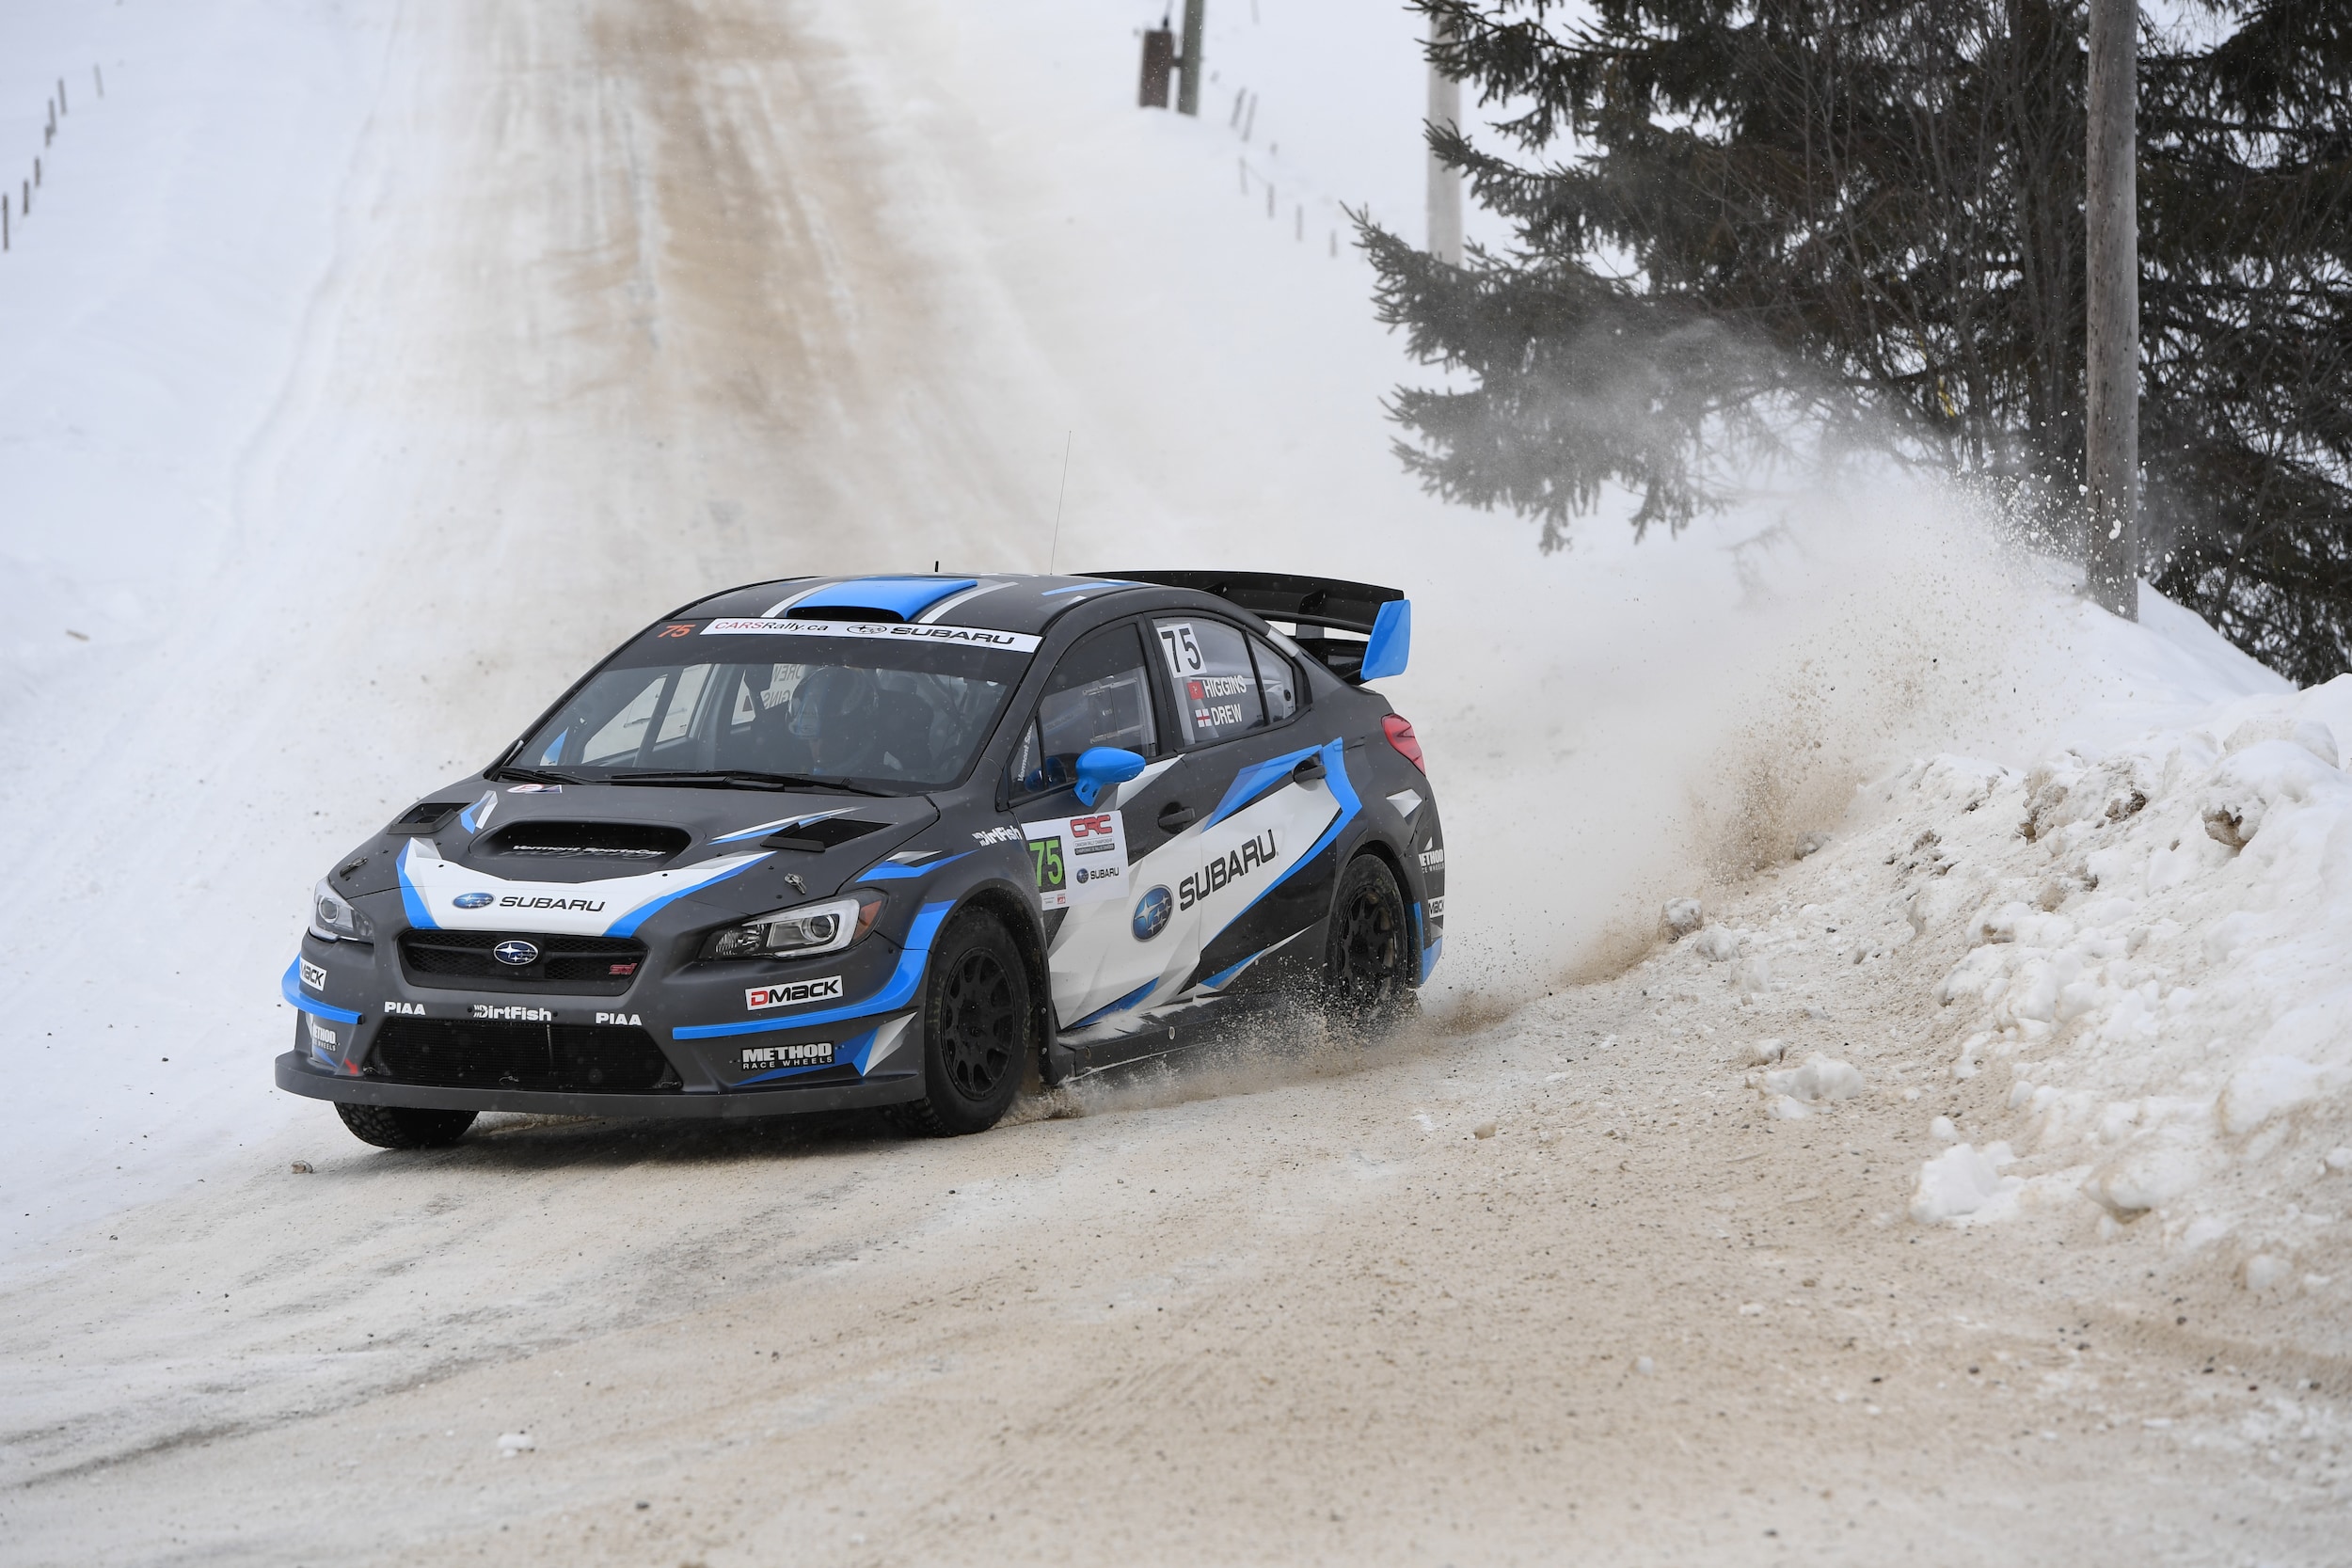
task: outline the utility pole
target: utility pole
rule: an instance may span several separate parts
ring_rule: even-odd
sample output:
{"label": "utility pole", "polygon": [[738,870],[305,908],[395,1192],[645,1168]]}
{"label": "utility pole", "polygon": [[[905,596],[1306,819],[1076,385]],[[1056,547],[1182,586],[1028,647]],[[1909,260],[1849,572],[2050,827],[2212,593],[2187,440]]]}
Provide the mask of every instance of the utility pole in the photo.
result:
{"label": "utility pole", "polygon": [[1183,27],[1181,68],[1183,71],[1176,107],[1181,114],[1197,116],[1204,79],[1202,43],[1205,0],[1185,0]]}
{"label": "utility pole", "polygon": [[2137,454],[2139,351],[2136,188],[2137,0],[2090,0],[2087,175],[2087,477],[2089,522],[2086,556],[2087,589],[2095,603],[2125,619],[2136,619],[2140,559]]}
{"label": "utility pole", "polygon": [[[1460,174],[1444,164],[1432,150],[1427,160],[1427,251],[1433,258],[1447,264],[1459,265],[1463,259],[1463,194]],[[1458,126],[1460,116],[1460,84],[1431,61],[1428,82],[1428,121],[1435,126]],[[1432,44],[1444,40],[1443,23],[1432,22]]]}

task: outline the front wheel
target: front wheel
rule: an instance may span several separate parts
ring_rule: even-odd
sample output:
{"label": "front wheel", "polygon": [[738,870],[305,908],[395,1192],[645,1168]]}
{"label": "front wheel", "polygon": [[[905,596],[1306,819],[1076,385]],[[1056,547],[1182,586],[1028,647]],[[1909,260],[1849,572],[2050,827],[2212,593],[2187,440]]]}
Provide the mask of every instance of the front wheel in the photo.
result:
{"label": "front wheel", "polygon": [[896,1109],[898,1118],[913,1130],[940,1137],[982,1132],[1001,1119],[1017,1094],[1033,1050],[1033,1018],[1027,972],[1009,936],[996,920],[976,911],[960,916],[947,927],[933,952],[926,982],[922,1016],[925,1097]]}
{"label": "front wheel", "polygon": [[1375,1033],[1396,1022],[1411,1006],[1414,959],[1404,900],[1389,865],[1370,853],[1356,857],[1342,875],[1331,912],[1325,970],[1323,1009],[1333,1022],[1361,1032]]}
{"label": "front wheel", "polygon": [[443,1147],[456,1143],[475,1120],[476,1112],[385,1106],[339,1102],[335,1108],[347,1129],[363,1142],[383,1148],[408,1149]]}

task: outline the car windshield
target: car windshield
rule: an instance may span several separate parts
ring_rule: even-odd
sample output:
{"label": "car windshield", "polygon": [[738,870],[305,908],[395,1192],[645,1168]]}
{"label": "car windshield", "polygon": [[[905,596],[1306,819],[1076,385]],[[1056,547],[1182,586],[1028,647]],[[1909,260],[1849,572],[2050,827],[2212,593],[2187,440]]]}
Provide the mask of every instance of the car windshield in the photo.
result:
{"label": "car windshield", "polygon": [[946,786],[963,777],[1029,660],[1030,638],[1003,638],[1016,647],[990,647],[943,640],[957,628],[887,629],[785,621],[678,622],[655,628],[614,657],[514,753],[513,768],[553,770],[564,776],[623,782],[633,774],[658,773],[684,783],[701,774],[723,784],[731,774],[749,786],[804,779],[901,793]]}

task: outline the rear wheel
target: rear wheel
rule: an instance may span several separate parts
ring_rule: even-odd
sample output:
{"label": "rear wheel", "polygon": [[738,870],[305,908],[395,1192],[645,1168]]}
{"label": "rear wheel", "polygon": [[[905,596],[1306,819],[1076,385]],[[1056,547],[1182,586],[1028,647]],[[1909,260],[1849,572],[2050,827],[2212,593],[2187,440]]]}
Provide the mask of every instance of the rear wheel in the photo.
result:
{"label": "rear wheel", "polygon": [[339,1102],[335,1107],[347,1129],[361,1141],[383,1148],[405,1149],[443,1147],[456,1143],[475,1120],[476,1112],[385,1106]]}
{"label": "rear wheel", "polygon": [[1392,871],[1375,855],[1364,854],[1351,862],[1339,881],[1329,923],[1323,1001],[1325,1012],[1333,1022],[1357,1030],[1376,1031],[1395,1022],[1409,1009],[1412,1001],[1413,958],[1406,908]]}
{"label": "rear wheel", "polygon": [[1004,1116],[1018,1092],[1035,1044],[1027,972],[1011,939],[996,920],[974,911],[959,917],[947,927],[933,952],[926,982],[922,1018],[926,1097],[894,1111],[912,1129],[939,1137],[985,1132]]}

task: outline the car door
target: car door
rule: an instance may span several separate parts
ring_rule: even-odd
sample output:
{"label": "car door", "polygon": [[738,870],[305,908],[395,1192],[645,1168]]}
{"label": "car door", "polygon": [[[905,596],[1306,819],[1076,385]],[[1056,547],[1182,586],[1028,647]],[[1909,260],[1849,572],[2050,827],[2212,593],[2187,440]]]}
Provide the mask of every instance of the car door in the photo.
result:
{"label": "car door", "polygon": [[1292,659],[1265,640],[1217,615],[1184,610],[1150,616],[1145,624],[1169,751],[1168,766],[1148,771],[1122,799],[1131,864],[1131,916],[1125,937],[1145,958],[1152,984],[1121,999],[1117,1008],[1147,1016],[1155,1009],[1248,986],[1262,961],[1289,946],[1327,913],[1330,888],[1307,869],[1356,812],[1334,714],[1318,714],[1304,702],[1306,688]]}
{"label": "car door", "polygon": [[[1130,799],[1168,768],[1159,710],[1165,704],[1146,656],[1140,623],[1129,619],[1089,633],[1060,657],[1014,749],[1007,780],[1008,799],[1026,839],[1048,936],[1051,988],[1057,1019],[1065,1031],[1151,984],[1152,958],[1122,939],[1131,925]],[[1133,751],[1147,758],[1145,774],[1087,803],[1076,799],[1074,768],[1077,755],[1096,745]]]}

